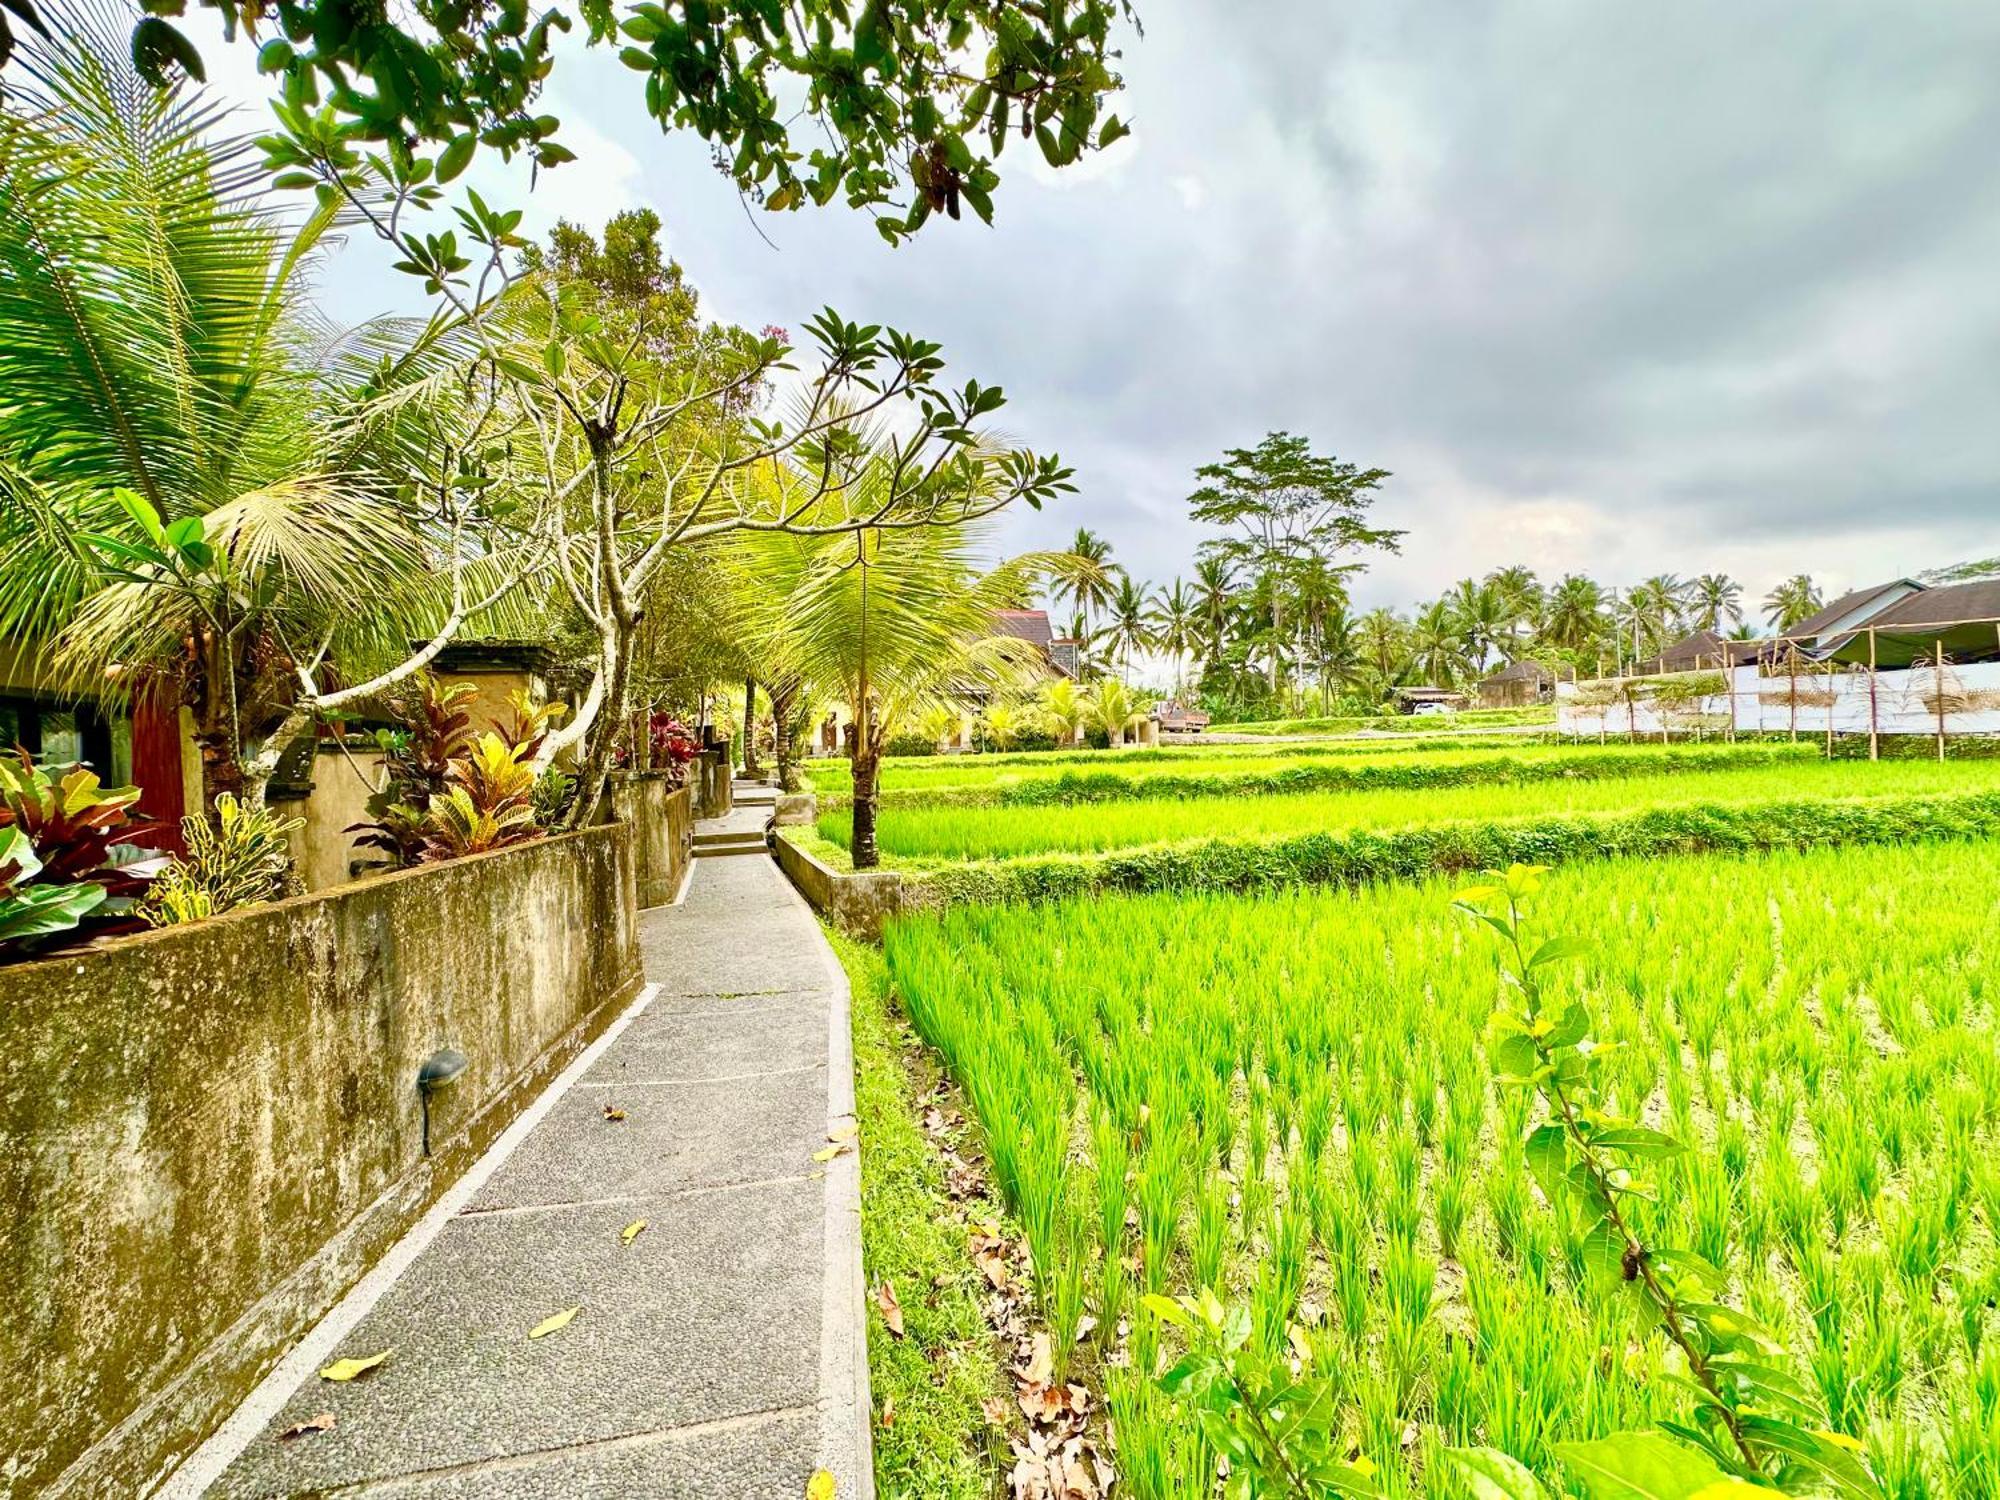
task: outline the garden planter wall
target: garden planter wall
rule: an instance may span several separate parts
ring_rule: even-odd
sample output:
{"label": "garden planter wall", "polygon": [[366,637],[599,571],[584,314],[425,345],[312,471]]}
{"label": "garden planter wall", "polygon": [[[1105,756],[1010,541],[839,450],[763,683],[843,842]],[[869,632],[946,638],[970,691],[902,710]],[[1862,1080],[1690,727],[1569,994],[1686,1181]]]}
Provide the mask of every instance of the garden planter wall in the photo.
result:
{"label": "garden planter wall", "polygon": [[692,786],[672,787],[666,771],[615,772],[610,779],[603,816],[608,821],[622,821],[633,826],[638,906],[645,908],[672,902],[679,892],[691,860],[694,815]]}
{"label": "garden planter wall", "polygon": [[782,871],[816,911],[832,920],[846,932],[870,941],[879,939],[883,921],[903,908],[903,877],[900,872],[877,870],[861,872],[838,872],[781,834],[774,842],[775,854]]}
{"label": "garden planter wall", "polygon": [[[0,1494],[144,1494],[221,1421],[279,1356],[402,1234],[518,1112],[638,991],[635,833],[623,823],[391,875],[0,972],[0,1329],[0,1430],[8,1435]],[[432,1101],[432,1157],[423,1156],[417,1072],[425,1059],[446,1046],[462,1050],[470,1066]]]}

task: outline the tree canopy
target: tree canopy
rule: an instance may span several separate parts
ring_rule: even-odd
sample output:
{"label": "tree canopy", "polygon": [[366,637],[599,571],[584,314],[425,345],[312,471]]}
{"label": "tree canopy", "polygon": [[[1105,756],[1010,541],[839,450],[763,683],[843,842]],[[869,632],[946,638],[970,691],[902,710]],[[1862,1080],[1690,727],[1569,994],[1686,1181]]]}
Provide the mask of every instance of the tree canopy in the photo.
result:
{"label": "tree canopy", "polygon": [[[523,1],[416,0],[395,9],[355,0],[198,0],[220,14],[228,37],[259,40],[258,67],[279,78],[289,108],[327,111],[349,142],[372,142],[407,161],[435,146],[435,180],[450,181],[482,146],[550,168],[574,158],[559,138],[560,120],[537,106],[556,59],[556,38],[580,23],[588,45],[618,47],[620,60],[642,78],[646,109],[664,130],[691,130],[711,145],[717,167],[770,211],[843,200],[872,214],[892,244],[939,212],[956,219],[964,206],[990,222],[999,157],[1013,136],[1033,142],[1051,166],[1064,167],[1128,134],[1128,125],[1105,107],[1117,89],[1115,29],[1137,19],[1130,0],[785,0],[708,0],[676,5],[580,0],[535,10]],[[187,0],[143,0],[130,45],[140,70],[156,81],[177,70],[202,79],[203,58],[172,19],[185,14]],[[7,14],[42,30],[35,0],[7,0],[0,8],[0,65],[14,48]]]}

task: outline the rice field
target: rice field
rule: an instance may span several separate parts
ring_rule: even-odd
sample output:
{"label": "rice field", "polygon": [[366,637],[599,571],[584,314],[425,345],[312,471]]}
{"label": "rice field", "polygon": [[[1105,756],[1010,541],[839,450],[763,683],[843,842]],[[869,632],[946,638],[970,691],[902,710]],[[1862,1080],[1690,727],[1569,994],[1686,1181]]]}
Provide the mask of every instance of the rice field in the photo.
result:
{"label": "rice field", "polygon": [[[1140,1500],[1209,1495],[1210,1454],[1149,1378],[1174,1352],[1140,1295],[1208,1287],[1249,1312],[1254,1338],[1274,1351],[1305,1337],[1335,1374],[1338,1433],[1389,1495],[1465,1491],[1441,1477],[1440,1447],[1486,1443],[1553,1478],[1555,1444],[1689,1417],[1690,1399],[1665,1342],[1626,1299],[1587,1274],[1587,1247],[1524,1171],[1520,1146],[1537,1110],[1526,1091],[1495,1089],[1480,1036],[1500,992],[1491,937],[1450,911],[1450,886],[1427,882],[1362,890],[1111,898],[1035,908],[967,907],[892,922],[883,939],[890,977],[916,1027],[947,1063],[981,1126],[990,1173],[1027,1239],[1056,1350],[1109,1396],[1124,1484]],[[1988,1345],[2000,1291],[2000,1049],[1995,1043],[2000,848],[1979,843],[1572,867],[1552,873],[1536,903],[1538,928],[1585,938],[1588,952],[1549,981],[1589,1010],[1612,1108],[1677,1135],[1693,1149],[1658,1165],[1657,1198],[1631,1205],[1642,1239],[1691,1247],[1725,1273],[1724,1301],[1762,1320],[1813,1421],[1862,1451],[1882,1494],[1899,1500],[2000,1495],[2000,1346]]]}
{"label": "rice field", "polygon": [[[1119,849],[1192,840],[1407,828],[1454,822],[1486,822],[1590,816],[1694,805],[1736,805],[1793,800],[1868,799],[2000,789],[2000,761],[1926,762],[1837,762],[1773,755],[1769,766],[1578,781],[1545,781],[1523,786],[1491,785],[1244,797],[1227,795],[1041,807],[887,806],[880,815],[878,839],[883,858],[899,862],[956,861]],[[846,809],[832,808],[817,820],[820,836],[844,849],[851,831]]]}
{"label": "rice field", "polygon": [[[1364,776],[1391,768],[1432,773],[1452,768],[1509,763],[1549,767],[1564,762],[1603,766],[1700,761],[1710,757],[1757,763],[1767,758],[1803,761],[1821,758],[1817,745],[1776,742],[1730,746],[1719,742],[1706,746],[1615,743],[1602,746],[1490,739],[1411,747],[1381,742],[1360,750],[1342,746],[1231,747],[1046,755],[1028,757],[960,756],[885,761],[880,790],[890,801],[973,799],[997,801],[1062,780],[1130,788],[1133,795],[1149,795],[1148,787],[1212,778],[1225,793],[1230,785],[1307,769]],[[815,788],[829,803],[852,793],[846,762],[815,762],[811,773]]]}

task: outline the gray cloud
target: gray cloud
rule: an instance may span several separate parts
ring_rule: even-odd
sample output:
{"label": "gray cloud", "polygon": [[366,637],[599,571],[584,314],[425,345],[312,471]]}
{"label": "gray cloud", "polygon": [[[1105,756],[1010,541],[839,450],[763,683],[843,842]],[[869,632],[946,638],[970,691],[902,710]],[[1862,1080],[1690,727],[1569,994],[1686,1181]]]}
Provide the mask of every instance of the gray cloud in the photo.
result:
{"label": "gray cloud", "polygon": [[[1278,426],[1396,474],[1382,516],[1412,533],[1406,556],[1378,566],[1363,597],[1403,603],[1463,573],[1517,559],[1619,579],[1660,570],[1735,569],[1756,592],[1801,567],[1837,583],[1994,552],[2000,466],[2000,258],[2000,12],[1977,3],[1611,6],[1576,0],[1240,0],[1230,4],[1154,3],[1124,62],[1136,138],[1085,172],[1055,176],[1017,142],[1004,156],[998,227],[938,225],[893,253],[854,215],[748,215],[693,142],[663,140],[639,111],[630,77],[603,55],[569,63],[554,102],[639,162],[617,185],[660,209],[679,255],[721,316],[796,326],[822,303],[942,339],[955,368],[1007,387],[1010,431],[1077,464],[1084,491],[1063,508],[1010,525],[1023,546],[1093,525],[1146,577],[1185,570],[1197,538],[1182,505],[1193,466]],[[344,311],[366,312],[380,278],[364,253],[335,276]]]}

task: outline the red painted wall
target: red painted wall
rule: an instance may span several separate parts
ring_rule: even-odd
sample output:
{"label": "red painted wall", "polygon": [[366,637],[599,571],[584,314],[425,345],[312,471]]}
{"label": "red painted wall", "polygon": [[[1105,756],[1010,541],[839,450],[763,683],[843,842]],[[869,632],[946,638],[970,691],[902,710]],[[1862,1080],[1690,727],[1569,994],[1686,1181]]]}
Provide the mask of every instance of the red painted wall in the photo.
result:
{"label": "red painted wall", "polygon": [[178,825],[187,811],[184,805],[182,756],[183,752],[177,704],[170,694],[146,695],[134,702],[132,712],[132,749],[133,781],[143,791],[137,807],[165,825],[145,842],[159,848],[184,853]]}

